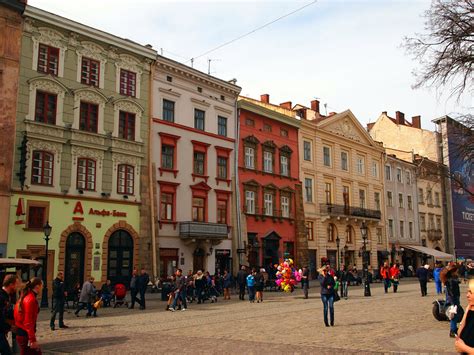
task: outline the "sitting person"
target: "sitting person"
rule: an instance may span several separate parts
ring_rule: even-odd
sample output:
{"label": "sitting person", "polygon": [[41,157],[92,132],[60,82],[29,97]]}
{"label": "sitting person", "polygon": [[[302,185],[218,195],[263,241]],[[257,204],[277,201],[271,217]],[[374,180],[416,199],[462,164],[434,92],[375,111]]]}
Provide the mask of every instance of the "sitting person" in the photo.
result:
{"label": "sitting person", "polygon": [[111,284],[111,280],[106,280],[106,283],[103,284],[100,291],[100,296],[102,299],[104,306],[105,307],[109,306],[113,296],[113,289]]}

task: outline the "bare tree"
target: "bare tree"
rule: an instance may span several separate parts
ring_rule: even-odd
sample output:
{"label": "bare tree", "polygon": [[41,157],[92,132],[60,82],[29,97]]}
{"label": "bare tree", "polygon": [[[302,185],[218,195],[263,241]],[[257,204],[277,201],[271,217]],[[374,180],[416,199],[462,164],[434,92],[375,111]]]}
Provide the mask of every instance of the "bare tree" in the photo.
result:
{"label": "bare tree", "polygon": [[474,43],[474,5],[472,0],[432,0],[431,8],[424,13],[426,33],[416,35],[412,38],[405,38],[404,45],[408,52],[412,54],[422,67],[414,72],[416,80],[414,88],[425,86],[430,87],[440,87],[453,86],[451,93],[459,98],[466,88],[469,92],[473,82]]}

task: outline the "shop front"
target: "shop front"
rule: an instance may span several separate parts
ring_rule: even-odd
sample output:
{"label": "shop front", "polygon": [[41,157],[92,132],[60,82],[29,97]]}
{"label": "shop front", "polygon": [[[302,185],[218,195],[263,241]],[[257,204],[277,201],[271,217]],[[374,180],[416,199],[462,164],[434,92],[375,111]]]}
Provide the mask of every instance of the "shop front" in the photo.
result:
{"label": "shop front", "polygon": [[128,287],[133,266],[139,266],[138,253],[139,205],[136,203],[116,201],[112,202],[87,198],[65,198],[36,194],[18,194],[13,195],[11,208],[7,252],[8,257],[19,257],[35,259],[44,263],[46,249],[43,231],[44,224],[48,221],[52,228],[48,248],[48,284],[50,285],[58,271],[64,271],[67,290],[71,289],[91,276],[95,278],[98,286],[109,278],[114,283],[125,283]]}

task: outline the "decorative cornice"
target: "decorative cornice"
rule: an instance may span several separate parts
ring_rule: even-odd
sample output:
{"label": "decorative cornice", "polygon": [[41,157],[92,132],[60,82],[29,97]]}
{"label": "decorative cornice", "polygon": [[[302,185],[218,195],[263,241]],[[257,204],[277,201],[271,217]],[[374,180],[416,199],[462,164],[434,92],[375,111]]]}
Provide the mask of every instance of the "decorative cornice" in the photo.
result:
{"label": "decorative cornice", "polygon": [[172,88],[168,89],[163,88],[159,87],[158,90],[164,94],[167,95],[173,96],[179,98],[181,95],[181,93],[174,91],[172,91]]}
{"label": "decorative cornice", "polygon": [[204,100],[199,100],[195,98],[191,97],[193,98],[190,98],[190,101],[198,105],[200,105],[207,108],[210,107],[211,104],[207,102]]}

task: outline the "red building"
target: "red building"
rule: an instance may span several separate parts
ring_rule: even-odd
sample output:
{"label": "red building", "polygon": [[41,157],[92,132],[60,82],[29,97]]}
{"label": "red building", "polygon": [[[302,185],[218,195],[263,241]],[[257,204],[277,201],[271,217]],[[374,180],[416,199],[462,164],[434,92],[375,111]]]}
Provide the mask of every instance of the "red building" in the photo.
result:
{"label": "red building", "polygon": [[261,101],[241,97],[238,102],[240,126],[239,135],[239,180],[242,211],[242,233],[246,239],[245,248],[250,266],[260,266],[267,267],[278,262],[285,257],[290,257],[301,263],[307,262],[299,255],[306,255],[307,247],[301,196],[301,185],[299,176],[298,132],[300,124],[291,110],[291,103],[285,103],[278,106],[269,103],[269,95],[261,95]]}

